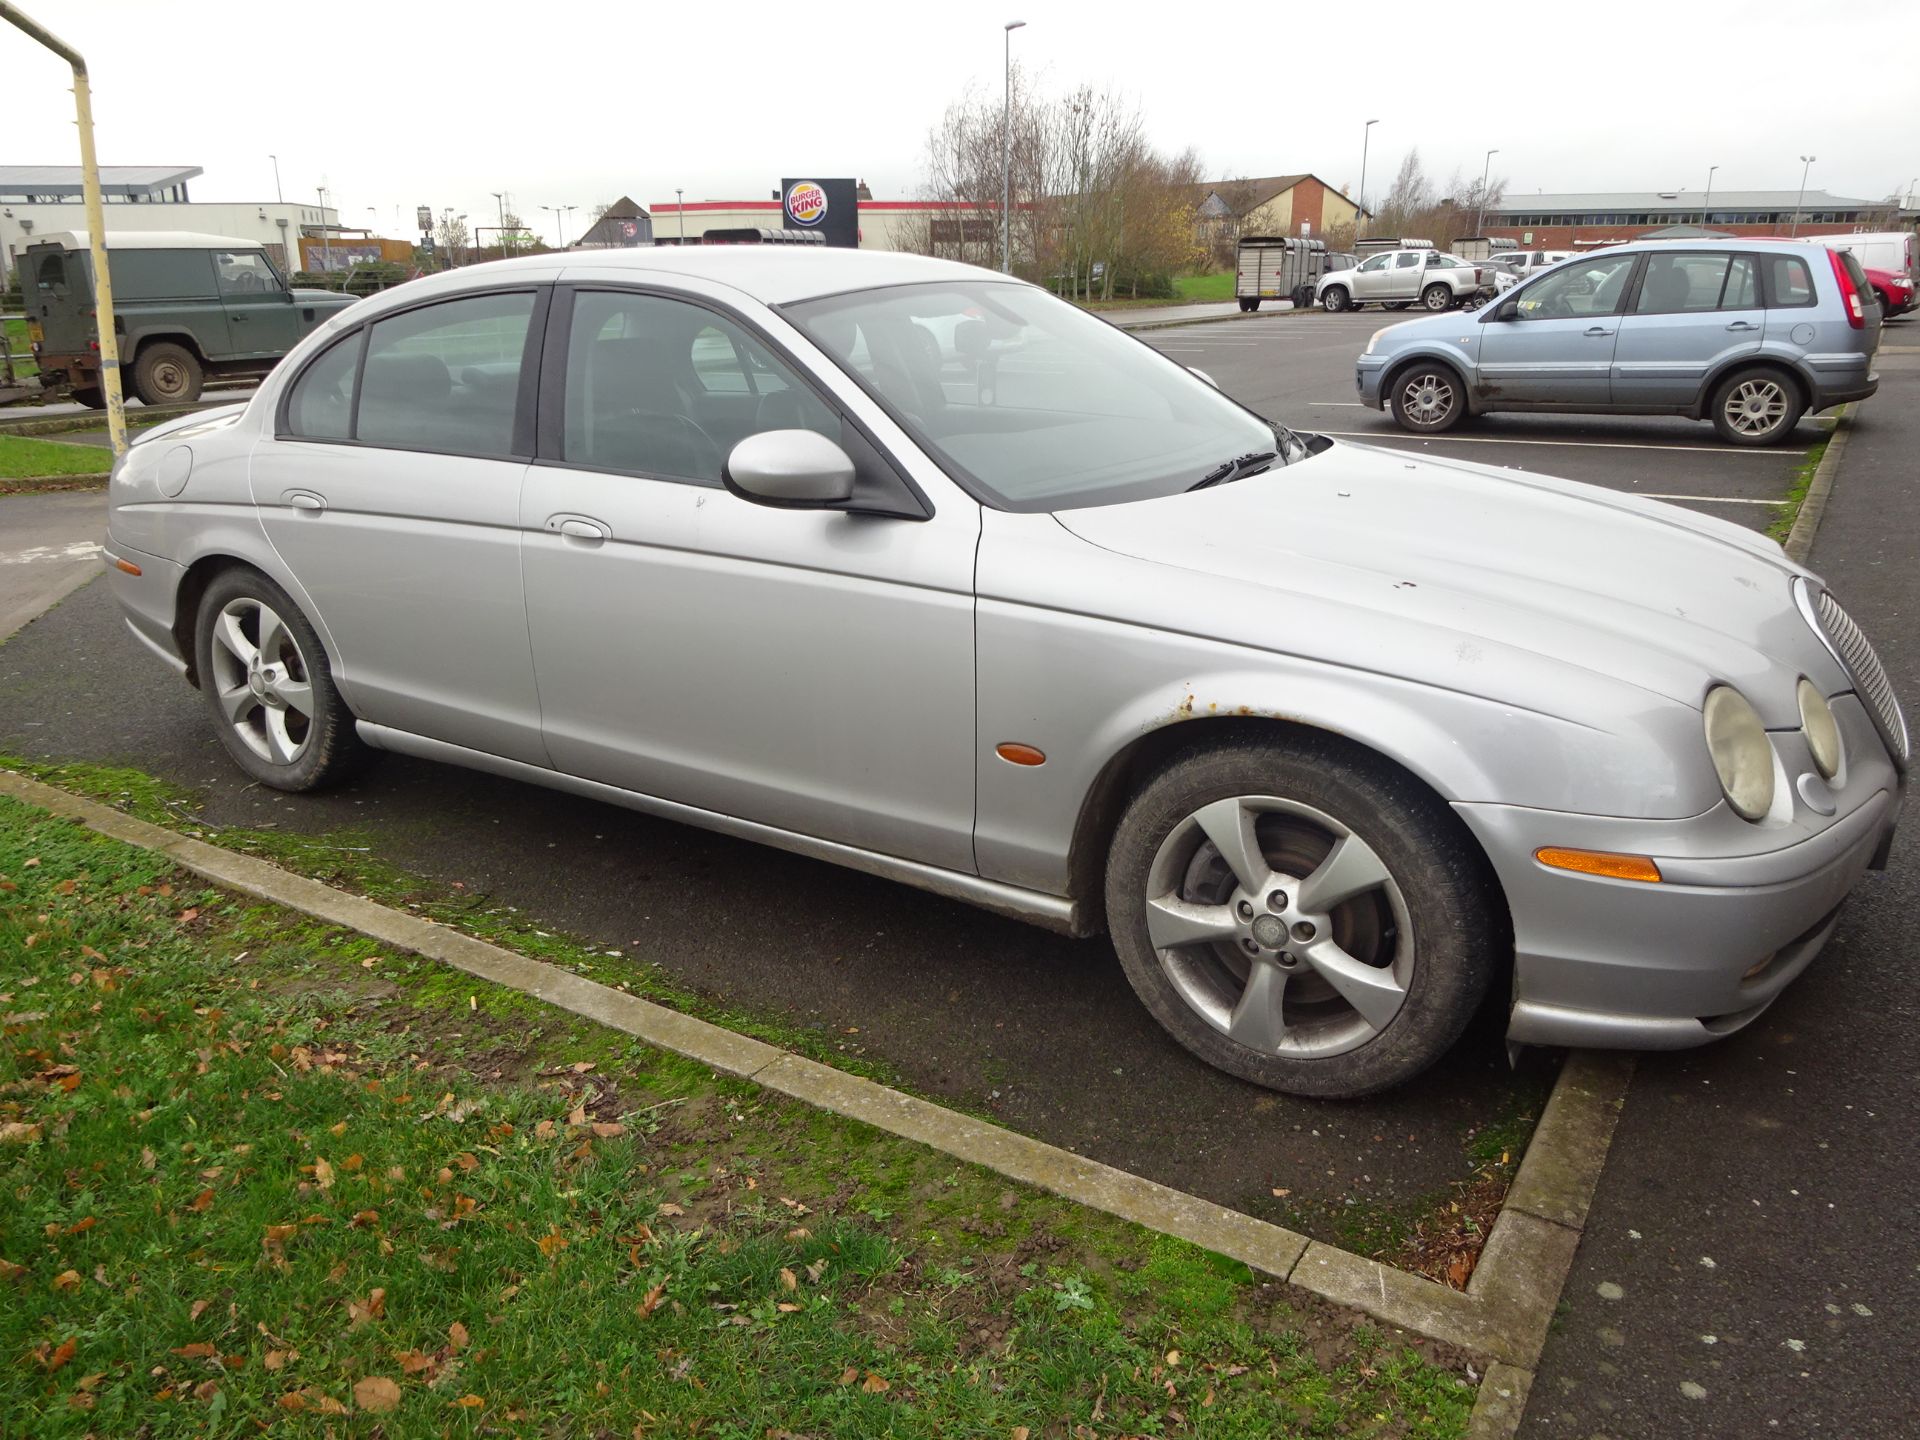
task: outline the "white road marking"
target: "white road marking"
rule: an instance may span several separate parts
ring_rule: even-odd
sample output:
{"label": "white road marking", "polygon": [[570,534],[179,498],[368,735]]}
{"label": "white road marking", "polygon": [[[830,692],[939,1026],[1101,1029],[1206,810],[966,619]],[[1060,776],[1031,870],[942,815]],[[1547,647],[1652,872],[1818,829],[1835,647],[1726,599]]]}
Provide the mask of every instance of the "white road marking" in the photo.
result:
{"label": "white road marking", "polygon": [[1686,502],[1728,504],[1742,504],[1775,506],[1785,503],[1784,499],[1761,499],[1692,495],[1645,493],[1634,491],[1627,491],[1619,493],[1635,494],[1642,498],[1673,502]]}
{"label": "white road marking", "polygon": [[1369,408],[1362,402],[1309,402],[1309,406],[1325,408]]}
{"label": "white road marking", "polygon": [[63,546],[42,546],[0,555],[0,564],[24,564],[54,562],[69,562],[88,559],[100,554],[104,548],[97,542],[74,542]]}
{"label": "white road marking", "polygon": [[1806,455],[1806,450],[1786,450],[1768,447],[1742,447],[1638,443],[1477,437],[1444,435],[1416,436],[1386,432],[1340,432],[1328,431],[1323,433],[1340,438],[1357,438],[1381,443],[1445,441],[1455,443],[1496,445],[1522,445],[1567,448],[1605,448],[1731,454],[1759,458]]}

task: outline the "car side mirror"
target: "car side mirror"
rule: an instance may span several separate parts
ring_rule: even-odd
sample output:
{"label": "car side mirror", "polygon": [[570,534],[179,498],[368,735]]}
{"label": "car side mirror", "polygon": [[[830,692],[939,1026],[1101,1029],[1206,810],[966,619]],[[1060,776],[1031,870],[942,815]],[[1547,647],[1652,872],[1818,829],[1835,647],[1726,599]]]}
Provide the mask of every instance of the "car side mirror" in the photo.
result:
{"label": "car side mirror", "polygon": [[829,508],[846,503],[852,497],[855,479],[855,464],[840,445],[815,431],[800,429],[766,431],[741,440],[729,454],[722,471],[723,483],[730,492],[750,502],[781,508]]}
{"label": "car side mirror", "polygon": [[1511,321],[1516,319],[1518,314],[1518,301],[1506,300],[1490,308],[1482,318],[1482,323]]}

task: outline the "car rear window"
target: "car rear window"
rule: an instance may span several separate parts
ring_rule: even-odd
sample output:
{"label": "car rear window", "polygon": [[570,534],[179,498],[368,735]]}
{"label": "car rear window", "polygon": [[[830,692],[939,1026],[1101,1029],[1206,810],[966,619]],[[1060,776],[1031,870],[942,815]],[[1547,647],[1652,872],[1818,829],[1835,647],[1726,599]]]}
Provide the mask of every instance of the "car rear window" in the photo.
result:
{"label": "car rear window", "polygon": [[532,291],[478,295],[423,307],[375,322],[368,342],[355,437],[364,444],[477,456],[508,457],[512,452],[520,372],[535,302]]}

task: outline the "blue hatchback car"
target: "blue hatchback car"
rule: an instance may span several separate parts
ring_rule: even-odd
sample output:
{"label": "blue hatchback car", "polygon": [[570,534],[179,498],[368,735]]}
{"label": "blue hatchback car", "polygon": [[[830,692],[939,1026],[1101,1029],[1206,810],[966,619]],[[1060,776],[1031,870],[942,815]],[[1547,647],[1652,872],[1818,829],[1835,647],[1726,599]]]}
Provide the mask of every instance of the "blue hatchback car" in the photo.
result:
{"label": "blue hatchback car", "polygon": [[1865,276],[1852,254],[1798,241],[1726,240],[1626,244],[1580,255],[1544,270],[1476,312],[1441,314],[1376,331],[1356,365],[1361,400],[1391,413],[1405,431],[1429,434],[1448,430],[1471,415],[1507,411],[1682,415],[1712,421],[1722,438],[1736,445],[1764,445],[1784,440],[1803,415],[1874,394],[1879,380],[1872,367],[1881,322]]}

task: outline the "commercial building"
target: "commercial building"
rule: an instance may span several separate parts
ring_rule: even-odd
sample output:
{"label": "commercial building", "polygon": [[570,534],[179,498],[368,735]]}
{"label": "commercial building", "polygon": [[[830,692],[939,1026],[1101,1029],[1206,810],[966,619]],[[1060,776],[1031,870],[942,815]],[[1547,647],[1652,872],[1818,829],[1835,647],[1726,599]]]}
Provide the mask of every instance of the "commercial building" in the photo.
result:
{"label": "commercial building", "polygon": [[1819,191],[1715,191],[1710,196],[1704,192],[1615,192],[1509,195],[1487,212],[1484,229],[1490,237],[1511,237],[1523,245],[1549,249],[1576,249],[1619,243],[1675,227],[1697,226],[1739,237],[1813,236],[1913,226],[1914,212],[1901,210],[1895,202],[1846,198]]}
{"label": "commercial building", "polygon": [[653,220],[649,213],[630,198],[624,195],[609,206],[579,238],[568,243],[570,249],[627,248],[652,245],[654,241]]}
{"label": "commercial building", "polygon": [[[304,237],[364,237],[365,231],[342,231],[334,207],[280,201],[249,203],[191,201],[188,183],[204,173],[196,166],[101,166],[100,175],[107,231],[168,230],[220,235],[265,246],[283,268],[299,268],[298,242]],[[0,278],[11,279],[16,256],[40,233],[86,230],[81,169],[77,166],[0,166]]]}
{"label": "commercial building", "polygon": [[[997,218],[980,215],[974,206],[961,202],[921,201],[877,201],[862,184],[858,192],[858,247],[864,249],[924,252],[958,243],[963,239],[991,242],[996,232]],[[787,224],[778,191],[765,200],[707,200],[695,202],[655,202],[651,208],[654,242],[661,244],[698,243],[707,230],[780,229]]]}

